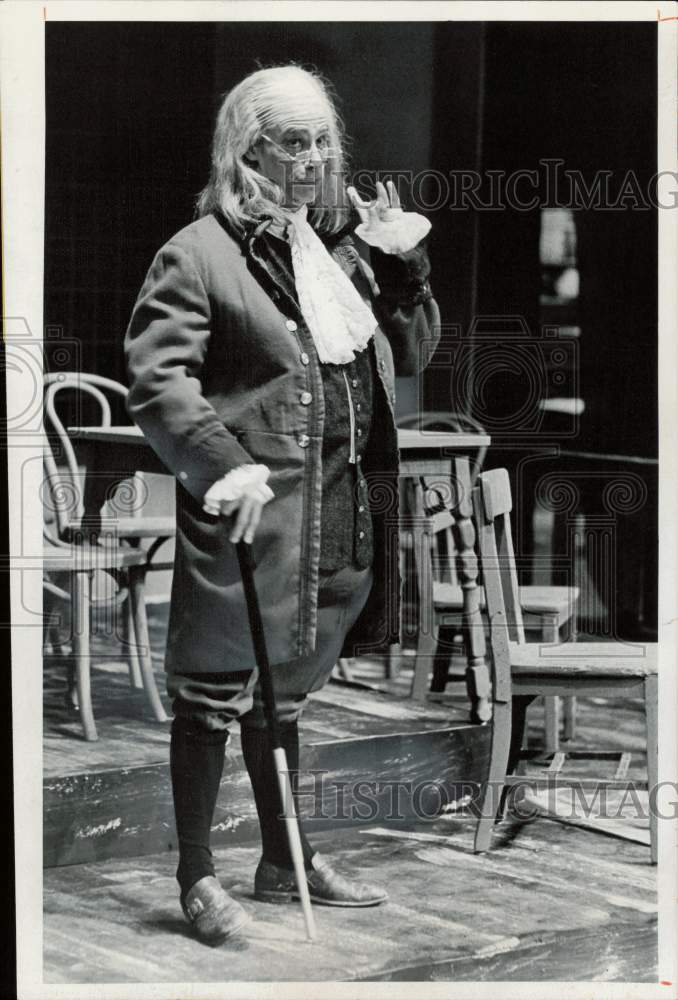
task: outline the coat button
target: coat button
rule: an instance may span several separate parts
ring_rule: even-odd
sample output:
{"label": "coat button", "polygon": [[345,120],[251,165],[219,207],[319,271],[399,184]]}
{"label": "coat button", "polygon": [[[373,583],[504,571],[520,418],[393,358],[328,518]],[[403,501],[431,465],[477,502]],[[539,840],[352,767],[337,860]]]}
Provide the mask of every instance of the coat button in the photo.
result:
{"label": "coat button", "polygon": [[285,324],[287,329],[291,332],[295,332],[298,328],[297,323],[291,319],[287,319]]}
{"label": "coat button", "polygon": [[305,434],[301,434],[298,439],[298,444],[300,448],[305,448],[309,445],[310,441],[309,436]]}
{"label": "coat button", "polygon": [[363,513],[365,509],[363,505],[359,505],[358,510],[359,513]]}
{"label": "coat button", "polygon": [[379,364],[381,371],[384,371],[385,369],[385,361],[382,359],[380,359]]}
{"label": "coat button", "polygon": [[356,409],[358,412],[361,411],[361,404],[359,403],[356,404]]}
{"label": "coat button", "polygon": [[364,531],[360,531],[359,534],[359,538],[362,539],[365,537],[365,533]]}
{"label": "coat button", "polygon": [[358,427],[356,433],[358,437],[361,437],[362,435],[362,430],[359,428]]}
{"label": "coat button", "polygon": [[308,365],[310,360],[309,356],[306,352],[302,352],[300,356],[300,360],[303,365],[306,366]]}
{"label": "coat button", "polygon": [[179,472],[179,478],[183,481],[187,480],[188,476],[186,472],[182,470],[182,471]]}
{"label": "coat button", "polygon": [[301,404],[305,406],[309,405],[312,401],[312,394],[306,391],[301,393],[300,398]]}

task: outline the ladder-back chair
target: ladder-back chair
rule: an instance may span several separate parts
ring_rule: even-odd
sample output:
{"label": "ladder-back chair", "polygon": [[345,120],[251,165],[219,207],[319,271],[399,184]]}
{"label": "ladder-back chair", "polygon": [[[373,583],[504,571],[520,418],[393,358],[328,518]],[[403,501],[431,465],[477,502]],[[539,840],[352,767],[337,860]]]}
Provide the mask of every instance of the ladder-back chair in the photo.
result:
{"label": "ladder-back chair", "polygon": [[[410,505],[414,511],[413,530],[413,549],[418,590],[423,599],[419,603],[419,631],[428,645],[428,655],[417,656],[411,696],[419,700],[444,692],[449,679],[450,658],[455,648],[455,636],[462,633],[464,620],[464,588],[469,583],[459,579],[456,566],[459,558],[468,561],[470,553],[464,551],[464,541],[455,539],[456,521],[463,521],[466,508],[470,510],[472,482],[467,459],[461,458],[454,463],[454,482],[445,482],[426,475],[410,485],[413,495]],[[519,588],[525,630],[545,642],[559,642],[563,631],[571,629],[580,592],[577,587],[528,585]],[[545,747],[549,750],[559,749],[558,709],[555,698],[546,698],[545,703]],[[479,607],[484,608],[485,598],[482,586],[479,592]],[[567,699],[566,707],[573,712],[573,699]],[[571,725],[574,717],[568,715]]]}
{"label": "ladder-back chair", "polygon": [[[536,696],[629,697],[642,699],[645,711],[647,744],[647,782],[635,782],[636,789],[653,789],[658,782],[657,689],[657,646],[653,643],[631,645],[623,642],[571,642],[558,644],[526,643],[509,516],[512,506],[509,476],[504,468],[481,473],[472,493],[490,633],[492,698],[492,733],[488,779],[481,796],[481,813],[475,839],[475,851],[481,852],[489,849],[497,811],[496,791],[510,783],[550,785],[555,778],[561,786],[582,786],[583,780],[561,774],[560,769],[567,758],[567,753],[557,754],[551,767],[542,777],[529,774],[514,778],[507,774],[512,734],[512,699]],[[623,779],[630,755],[617,751],[579,751],[572,757],[597,760],[616,759],[618,764],[614,777],[595,779],[596,787],[625,788],[629,783]],[[649,813],[652,864],[657,861],[657,819],[651,807]]]}

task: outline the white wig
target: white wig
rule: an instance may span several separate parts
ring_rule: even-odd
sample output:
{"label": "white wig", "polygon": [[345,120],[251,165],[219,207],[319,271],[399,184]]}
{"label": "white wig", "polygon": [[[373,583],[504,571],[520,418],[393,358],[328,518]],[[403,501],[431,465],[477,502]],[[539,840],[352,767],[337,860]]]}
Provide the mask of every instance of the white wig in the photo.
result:
{"label": "white wig", "polygon": [[283,191],[278,185],[261,174],[247,157],[264,133],[274,125],[302,124],[313,119],[322,120],[329,129],[331,152],[324,169],[322,190],[316,204],[309,205],[309,220],[319,232],[333,233],[341,229],[347,218],[347,205],[344,188],[343,127],[327,85],[319,75],[294,65],[257,70],[245,78],[225,96],[218,114],[212,147],[211,179],[198,198],[197,213],[200,217],[219,208],[237,231],[242,233],[247,223],[257,222],[266,217],[283,220]]}

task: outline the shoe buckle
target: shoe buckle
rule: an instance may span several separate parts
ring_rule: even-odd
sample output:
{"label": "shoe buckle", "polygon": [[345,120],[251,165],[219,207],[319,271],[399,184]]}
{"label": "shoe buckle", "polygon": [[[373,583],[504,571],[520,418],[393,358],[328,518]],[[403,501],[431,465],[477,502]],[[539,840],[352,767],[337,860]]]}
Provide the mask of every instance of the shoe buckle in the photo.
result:
{"label": "shoe buckle", "polygon": [[204,910],[204,906],[201,900],[196,898],[186,905],[186,909],[189,916],[192,921],[196,919]]}

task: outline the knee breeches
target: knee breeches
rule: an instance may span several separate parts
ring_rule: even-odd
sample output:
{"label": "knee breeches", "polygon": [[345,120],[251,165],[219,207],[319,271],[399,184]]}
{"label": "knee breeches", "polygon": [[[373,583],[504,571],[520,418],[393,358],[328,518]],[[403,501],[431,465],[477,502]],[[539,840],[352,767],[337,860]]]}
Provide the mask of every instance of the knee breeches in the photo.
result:
{"label": "knee breeches", "polygon": [[[372,570],[348,567],[329,573],[321,573],[318,597],[318,622],[316,647],[313,653],[272,667],[273,678],[279,717],[282,723],[295,722],[303,710],[308,694],[322,688],[327,681],[338,658],[346,636],[366,602],[372,583]],[[228,734],[229,726],[235,721],[252,728],[264,728],[266,723],[260,688],[258,669],[243,671],[223,671],[216,660],[214,673],[196,674],[167,674],[167,693],[172,697],[175,716],[194,721],[201,729]]]}

